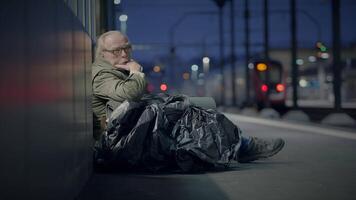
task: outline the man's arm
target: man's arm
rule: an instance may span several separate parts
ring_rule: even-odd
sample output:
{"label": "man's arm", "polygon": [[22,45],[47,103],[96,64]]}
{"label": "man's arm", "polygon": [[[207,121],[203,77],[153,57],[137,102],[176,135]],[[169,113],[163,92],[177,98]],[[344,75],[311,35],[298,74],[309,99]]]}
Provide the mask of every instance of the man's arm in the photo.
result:
{"label": "man's arm", "polygon": [[108,72],[101,72],[94,78],[93,83],[93,90],[94,94],[101,98],[115,101],[122,102],[126,100],[136,100],[140,99],[146,90],[146,81],[143,76],[143,73],[140,72],[136,73],[132,73],[125,79],[123,74],[122,76]]}

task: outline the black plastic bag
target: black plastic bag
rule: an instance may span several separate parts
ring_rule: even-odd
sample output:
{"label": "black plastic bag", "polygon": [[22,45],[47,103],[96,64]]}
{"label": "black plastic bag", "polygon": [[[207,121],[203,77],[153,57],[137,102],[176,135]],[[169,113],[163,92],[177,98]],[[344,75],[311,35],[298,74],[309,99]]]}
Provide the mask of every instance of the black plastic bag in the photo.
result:
{"label": "black plastic bag", "polygon": [[207,110],[190,104],[187,96],[181,95],[172,96],[161,94],[159,95],[150,95],[146,96],[139,102],[125,102],[115,109],[109,120],[107,132],[104,134],[96,147],[98,153],[95,159],[99,162],[111,166],[146,169],[154,171],[178,169],[184,172],[191,172],[223,168],[228,167],[232,160],[236,158],[240,143],[241,134],[240,129],[220,113],[212,109]]}

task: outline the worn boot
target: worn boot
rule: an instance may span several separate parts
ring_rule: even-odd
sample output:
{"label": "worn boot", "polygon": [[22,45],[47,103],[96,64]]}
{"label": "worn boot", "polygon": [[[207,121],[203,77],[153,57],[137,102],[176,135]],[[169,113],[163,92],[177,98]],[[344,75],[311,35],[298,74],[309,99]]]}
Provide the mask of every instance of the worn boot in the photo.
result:
{"label": "worn boot", "polygon": [[272,139],[270,140],[262,139],[255,137],[251,137],[248,143],[246,148],[241,150],[237,159],[239,163],[244,163],[249,162],[263,158],[267,158],[272,156],[276,154],[283,148],[285,143],[283,139],[277,138],[279,139]]}

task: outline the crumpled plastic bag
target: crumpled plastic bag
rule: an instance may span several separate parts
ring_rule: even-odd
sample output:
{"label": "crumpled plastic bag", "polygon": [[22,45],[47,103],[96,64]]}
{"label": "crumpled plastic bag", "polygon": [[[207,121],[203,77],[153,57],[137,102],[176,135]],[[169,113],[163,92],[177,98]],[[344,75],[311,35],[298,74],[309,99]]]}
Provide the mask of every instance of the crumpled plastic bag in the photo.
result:
{"label": "crumpled plastic bag", "polygon": [[147,95],[139,102],[130,102],[126,101],[114,110],[109,119],[107,131],[102,136],[99,142],[96,146],[96,156],[95,160],[99,163],[114,167],[138,168],[153,171],[168,170],[177,169],[183,172],[192,172],[206,170],[225,168],[236,158],[241,141],[241,130],[222,114],[212,109],[203,109],[190,103],[187,96],[181,95],[172,96],[163,94],[158,95]]}

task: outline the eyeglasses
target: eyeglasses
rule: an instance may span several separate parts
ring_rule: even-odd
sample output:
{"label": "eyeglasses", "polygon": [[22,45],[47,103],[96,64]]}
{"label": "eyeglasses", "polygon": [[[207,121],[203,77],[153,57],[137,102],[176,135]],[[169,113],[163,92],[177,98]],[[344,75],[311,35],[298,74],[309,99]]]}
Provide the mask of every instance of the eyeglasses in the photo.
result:
{"label": "eyeglasses", "polygon": [[131,44],[127,44],[125,45],[112,50],[104,49],[103,51],[109,52],[115,55],[116,56],[117,56],[121,55],[124,50],[126,54],[127,53],[130,53],[132,50],[132,46]]}

